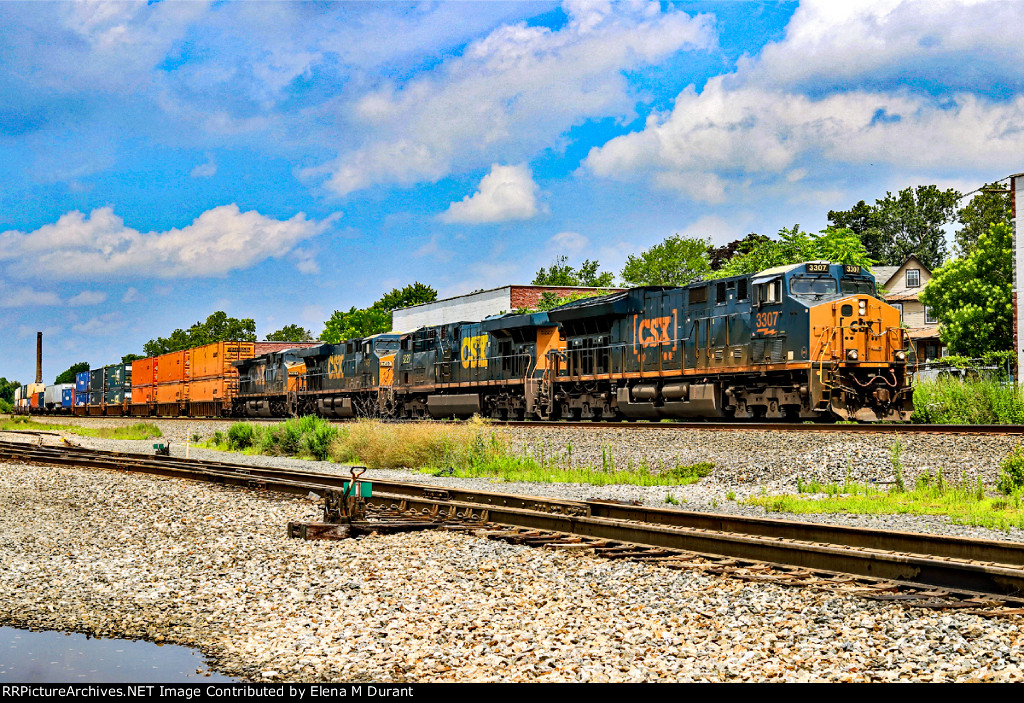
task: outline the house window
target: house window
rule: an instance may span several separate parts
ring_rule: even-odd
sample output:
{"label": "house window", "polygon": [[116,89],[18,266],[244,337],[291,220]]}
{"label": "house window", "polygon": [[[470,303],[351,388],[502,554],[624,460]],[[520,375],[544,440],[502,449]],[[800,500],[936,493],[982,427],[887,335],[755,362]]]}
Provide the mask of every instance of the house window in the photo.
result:
{"label": "house window", "polygon": [[900,317],[901,323],[903,319],[903,307],[902,303],[892,303],[891,305],[899,311]]}
{"label": "house window", "polygon": [[906,288],[920,287],[920,269],[908,269],[906,272]]}
{"label": "house window", "polygon": [[933,316],[931,311],[928,306],[924,306],[924,316],[926,324],[937,324],[938,320]]}

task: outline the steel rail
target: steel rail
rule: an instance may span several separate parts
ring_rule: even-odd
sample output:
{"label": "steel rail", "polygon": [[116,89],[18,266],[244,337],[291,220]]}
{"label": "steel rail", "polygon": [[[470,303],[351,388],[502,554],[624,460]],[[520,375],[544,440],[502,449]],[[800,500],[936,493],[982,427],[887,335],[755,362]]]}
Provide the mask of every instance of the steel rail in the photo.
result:
{"label": "steel rail", "polygon": [[[599,429],[622,429],[635,430],[646,429],[669,430],[751,431],[869,433],[937,434],[998,435],[1024,435],[1024,424],[972,424],[862,423],[843,424],[824,422],[763,422],[739,420],[729,421],[653,421],[647,420],[625,421],[511,421],[489,420],[496,427]],[[282,422],[288,418],[209,418],[126,416],[95,416],[95,420],[114,419],[119,417],[141,421],[247,422],[266,423]],[[359,421],[351,419],[334,419],[327,421],[333,424],[344,424]],[[409,420],[384,420],[397,423],[418,422]],[[44,416],[38,417],[59,419],[61,416]],[[93,416],[72,416],[91,420]]]}
{"label": "steel rail", "polygon": [[[576,501],[478,491],[394,481],[372,481],[375,495],[370,505],[434,513],[454,511],[485,516],[487,521],[523,527],[704,554],[757,560],[832,571],[1016,596],[1024,593],[1024,544],[902,532],[880,532],[862,528],[632,506],[596,500]],[[0,442],[0,458],[50,464],[126,470],[301,495],[345,489],[350,479],[337,475],[178,458],[109,452],[73,447],[49,447],[17,442]]]}

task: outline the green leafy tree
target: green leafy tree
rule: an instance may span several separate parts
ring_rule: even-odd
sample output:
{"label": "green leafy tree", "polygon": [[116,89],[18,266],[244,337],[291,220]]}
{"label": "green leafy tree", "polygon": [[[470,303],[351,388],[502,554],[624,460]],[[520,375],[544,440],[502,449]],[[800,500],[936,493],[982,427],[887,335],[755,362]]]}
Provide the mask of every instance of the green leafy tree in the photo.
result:
{"label": "green leafy tree", "polygon": [[826,260],[834,263],[853,264],[868,268],[876,263],[868,254],[862,241],[852,230],[845,228],[829,228],[816,235],[801,231],[798,224],[790,228],[781,228],[778,240],[768,239],[754,244],[746,253],[734,257],[721,269],[710,276],[716,278],[755,273],[769,268],[814,260]]}
{"label": "green leafy tree", "polygon": [[121,363],[124,364],[130,363],[134,361],[139,360],[146,358],[144,355],[142,355],[131,353],[124,355],[121,359]]}
{"label": "green leafy tree", "polygon": [[941,190],[934,185],[903,188],[895,195],[889,192],[870,207],[862,200],[849,211],[830,211],[828,217],[832,226],[849,228],[859,236],[871,258],[888,265],[901,265],[910,254],[915,254],[931,270],[942,264],[946,253],[944,227],[953,220],[960,194],[953,189]]}
{"label": "green leafy tree", "polygon": [[941,323],[940,338],[948,346],[951,353],[980,358],[986,351],[1012,349],[1012,229],[1005,223],[990,225],[989,231],[979,237],[976,247],[967,257],[953,260],[933,272],[933,277],[918,297]]}
{"label": "green leafy tree", "polygon": [[610,272],[599,272],[599,261],[585,260],[577,270],[569,265],[567,256],[562,255],[558,257],[549,269],[542,268],[538,270],[532,284],[536,285],[570,287],[612,287],[614,283],[614,274]]}
{"label": "green leafy tree", "polygon": [[361,338],[391,330],[391,312],[372,307],[364,309],[358,309],[353,306],[347,312],[335,311],[325,324],[325,328],[320,337],[324,342],[337,343],[350,339]]}
{"label": "green leafy tree", "polygon": [[765,242],[771,241],[769,237],[751,232],[741,239],[735,240],[721,247],[709,249],[710,266],[713,271],[718,271],[736,256],[747,253],[756,246]]}
{"label": "green leafy tree", "polygon": [[13,403],[15,390],[23,384],[16,380],[9,381],[4,377],[0,377],[0,400],[4,400],[8,403]]}
{"label": "green leafy tree", "polygon": [[623,283],[634,286],[649,285],[683,286],[701,280],[712,272],[709,258],[710,240],[687,238],[675,235],[635,256],[630,254],[621,273]]}
{"label": "green leafy tree", "polygon": [[433,301],[437,298],[436,290],[422,283],[416,282],[400,289],[396,288],[384,295],[368,308],[360,309],[353,307],[347,312],[338,310],[326,321],[324,330],[319,339],[329,343],[336,343],[349,339],[360,338],[392,330],[392,310]]}
{"label": "green leafy tree", "polygon": [[78,362],[57,376],[54,382],[56,384],[74,383],[76,379],[76,375],[81,372],[89,371],[90,367],[87,362]]}
{"label": "green leafy tree", "polygon": [[991,224],[1004,223],[1011,227],[1011,201],[1009,191],[996,184],[986,184],[964,207],[958,210],[956,218],[962,227],[955,233],[958,255],[965,256],[972,252],[981,236],[989,231]]}
{"label": "green leafy tree", "polygon": [[313,341],[312,332],[295,324],[290,324],[266,336],[266,341],[301,342]]}
{"label": "green leafy tree", "polygon": [[438,298],[436,290],[429,286],[418,282],[415,282],[400,289],[396,288],[387,293],[371,306],[388,311],[434,301]]}
{"label": "green leafy tree", "polygon": [[168,337],[151,340],[142,347],[146,356],[154,356],[222,341],[257,341],[255,320],[249,318],[241,319],[229,317],[222,311],[217,311],[209,316],[205,322],[197,322],[187,330],[176,329]]}

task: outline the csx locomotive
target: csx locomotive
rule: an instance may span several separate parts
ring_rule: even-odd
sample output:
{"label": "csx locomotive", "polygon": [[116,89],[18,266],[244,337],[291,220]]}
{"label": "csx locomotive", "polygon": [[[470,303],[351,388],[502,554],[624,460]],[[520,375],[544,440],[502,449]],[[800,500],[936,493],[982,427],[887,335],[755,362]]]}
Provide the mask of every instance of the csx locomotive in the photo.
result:
{"label": "csx locomotive", "polygon": [[907,421],[913,410],[908,362],[911,346],[897,310],[876,298],[874,277],[857,266],[809,262],[679,287],[650,286],[572,302],[546,312],[500,316],[287,351],[235,362],[240,377],[232,412],[241,416],[318,415],[335,418],[370,416],[406,418],[482,416],[503,419],[617,419],[704,418],[839,419],[866,421]]}

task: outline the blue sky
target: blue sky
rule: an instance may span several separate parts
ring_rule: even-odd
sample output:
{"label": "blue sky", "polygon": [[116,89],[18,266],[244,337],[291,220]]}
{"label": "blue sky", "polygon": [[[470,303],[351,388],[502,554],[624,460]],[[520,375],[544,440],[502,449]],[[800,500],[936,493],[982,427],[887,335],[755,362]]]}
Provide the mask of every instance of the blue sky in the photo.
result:
{"label": "blue sky", "polygon": [[319,332],[333,310],[367,305],[389,289],[417,280],[434,286],[442,296],[529,280],[562,253],[576,264],[589,257],[618,274],[627,256],[677,233],[724,243],[753,231],[768,235],[797,222],[812,232],[825,227],[827,213],[911,185],[933,183],[966,191],[1024,169],[1024,50],[1016,28],[1024,26],[1024,2],[873,1],[853,3],[440,2],[434,3],[0,3],[0,322],[0,377],[33,380],[35,331],[44,331],[44,381],[78,361],[104,365],[216,310],[255,319],[260,336],[293,322]]}

